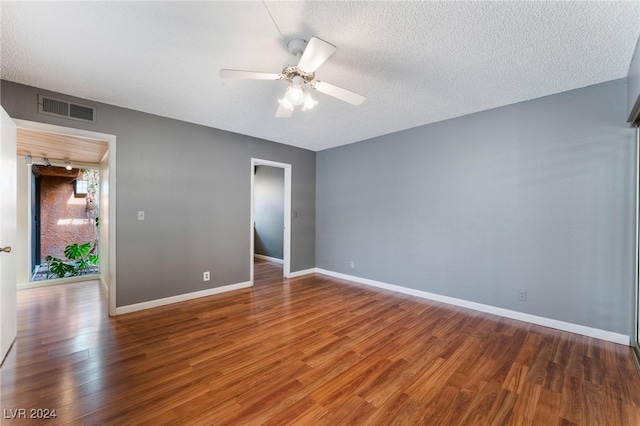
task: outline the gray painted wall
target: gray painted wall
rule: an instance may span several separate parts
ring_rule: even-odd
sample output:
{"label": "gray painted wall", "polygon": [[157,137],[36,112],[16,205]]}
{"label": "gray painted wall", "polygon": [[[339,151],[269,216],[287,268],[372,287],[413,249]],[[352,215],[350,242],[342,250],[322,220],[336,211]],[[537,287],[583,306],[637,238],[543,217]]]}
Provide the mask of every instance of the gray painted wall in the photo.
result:
{"label": "gray painted wall", "polygon": [[255,253],[262,255],[279,259],[283,259],[284,227],[284,169],[266,166],[258,166],[254,178],[254,208],[255,230]]}
{"label": "gray painted wall", "polygon": [[[252,157],[292,164],[292,209],[298,213],[292,221],[292,272],[315,267],[315,152],[228,132],[113,106],[70,97],[35,88],[1,81],[1,104],[13,118],[23,119],[117,135],[116,161],[117,195],[116,219],[117,307],[248,281],[250,264],[250,185]],[[89,124],[37,113],[37,94],[44,94],[97,107],[97,124]],[[203,283],[202,272],[211,270],[211,281]],[[137,210],[146,211],[145,221],[137,221]]]}
{"label": "gray painted wall", "polygon": [[636,45],[630,66],[627,79],[628,81],[628,95],[627,99],[628,117],[628,121],[638,120],[640,113],[640,37],[636,44]]}
{"label": "gray painted wall", "polygon": [[[317,153],[316,265],[320,268],[614,332],[632,335],[634,246],[634,131],[627,126],[626,81],[622,79],[420,127]],[[519,303],[517,289],[528,290],[528,301]],[[355,261],[355,270],[348,267],[351,260]]]}

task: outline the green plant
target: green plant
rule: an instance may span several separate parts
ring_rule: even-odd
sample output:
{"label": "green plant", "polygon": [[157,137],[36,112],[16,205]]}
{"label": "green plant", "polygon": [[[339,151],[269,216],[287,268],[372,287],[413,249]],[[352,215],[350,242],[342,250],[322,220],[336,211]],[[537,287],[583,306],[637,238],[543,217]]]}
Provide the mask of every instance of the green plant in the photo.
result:
{"label": "green plant", "polygon": [[50,256],[46,256],[49,272],[47,278],[54,274],[60,279],[68,274],[75,276],[89,273],[91,266],[99,264],[99,255],[92,253],[94,245],[89,242],[82,244],[75,243],[65,247],[64,253],[68,260],[66,263],[62,259]]}
{"label": "green plant", "polygon": [[92,246],[93,245],[89,242],[80,245],[76,243],[66,246],[64,252],[65,256],[70,260],[74,262],[74,271],[73,275],[77,275],[82,272],[88,272],[90,268],[93,263],[89,258],[91,254]]}
{"label": "green plant", "polygon": [[74,270],[74,266],[64,263],[60,258],[56,258],[49,255],[44,259],[47,261],[48,267],[47,279],[51,278],[52,274],[54,274],[60,278],[64,277],[68,273],[73,274]]}

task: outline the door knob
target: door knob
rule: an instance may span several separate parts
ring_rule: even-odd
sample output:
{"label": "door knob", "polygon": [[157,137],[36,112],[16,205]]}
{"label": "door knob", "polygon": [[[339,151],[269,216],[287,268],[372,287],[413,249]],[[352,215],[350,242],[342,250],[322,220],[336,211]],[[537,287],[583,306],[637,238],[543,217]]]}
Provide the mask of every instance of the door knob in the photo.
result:
{"label": "door knob", "polygon": [[11,248],[10,246],[6,246],[8,247],[0,248],[0,252],[4,252],[9,253],[11,252]]}

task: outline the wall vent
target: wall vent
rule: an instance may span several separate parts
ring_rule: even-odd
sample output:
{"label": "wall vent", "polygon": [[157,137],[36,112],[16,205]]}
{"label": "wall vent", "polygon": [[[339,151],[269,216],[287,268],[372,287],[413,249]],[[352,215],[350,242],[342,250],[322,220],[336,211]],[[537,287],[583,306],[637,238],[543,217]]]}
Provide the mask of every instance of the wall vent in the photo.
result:
{"label": "wall vent", "polygon": [[44,114],[56,116],[81,121],[95,123],[96,121],[96,113],[95,108],[46,96],[42,95],[38,95],[38,112]]}

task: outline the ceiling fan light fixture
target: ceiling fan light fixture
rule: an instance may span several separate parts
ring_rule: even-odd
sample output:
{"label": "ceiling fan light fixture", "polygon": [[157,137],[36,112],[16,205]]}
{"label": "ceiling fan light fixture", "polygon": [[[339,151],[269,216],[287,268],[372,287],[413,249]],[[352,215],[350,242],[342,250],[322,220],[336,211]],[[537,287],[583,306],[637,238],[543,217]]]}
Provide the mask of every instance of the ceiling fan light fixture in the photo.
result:
{"label": "ceiling fan light fixture", "polygon": [[302,111],[305,111],[311,109],[318,104],[318,101],[313,99],[309,93],[305,92],[304,96],[304,100],[303,104]]}
{"label": "ceiling fan light fixture", "polygon": [[290,101],[285,97],[282,99],[278,99],[278,101],[282,106],[288,110],[293,111],[294,109],[294,108]]}
{"label": "ceiling fan light fixture", "polygon": [[304,90],[300,85],[293,85],[287,90],[288,97],[292,104],[296,105],[300,105],[303,101],[305,91]]}
{"label": "ceiling fan light fixture", "polygon": [[284,98],[293,106],[303,105],[303,104],[306,91],[303,89],[304,81],[301,77],[295,76],[292,81],[292,83],[286,90]]}
{"label": "ceiling fan light fixture", "polygon": [[290,111],[293,111],[296,106],[302,106],[302,111],[306,111],[311,109],[319,102],[312,98],[310,94],[304,88],[304,83],[300,77],[296,77],[291,85],[287,88],[283,99],[278,99],[279,103],[285,108]]}

